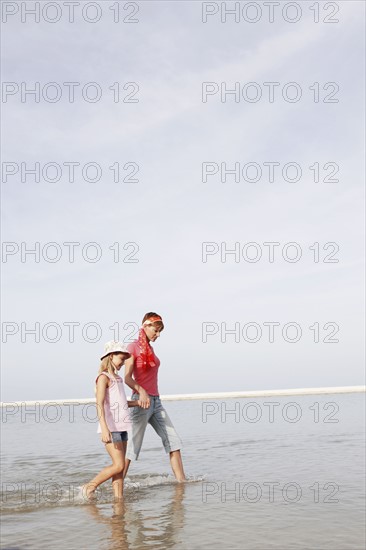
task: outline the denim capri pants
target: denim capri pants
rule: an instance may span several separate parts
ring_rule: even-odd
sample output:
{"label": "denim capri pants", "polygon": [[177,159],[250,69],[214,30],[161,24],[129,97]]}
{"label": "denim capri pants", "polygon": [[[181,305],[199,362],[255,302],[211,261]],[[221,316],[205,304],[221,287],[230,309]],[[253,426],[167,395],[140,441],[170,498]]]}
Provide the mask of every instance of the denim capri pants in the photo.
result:
{"label": "denim capri pants", "polygon": [[[126,454],[126,458],[130,460],[137,460],[140,453],[141,448],[146,428],[149,422],[161,439],[166,453],[182,449],[182,443],[167,413],[161,403],[160,397],[149,395],[150,401],[150,407],[146,409],[139,407],[133,407],[132,411],[130,415],[132,423],[132,427],[129,435]],[[138,400],[140,395],[134,393],[130,400]]]}

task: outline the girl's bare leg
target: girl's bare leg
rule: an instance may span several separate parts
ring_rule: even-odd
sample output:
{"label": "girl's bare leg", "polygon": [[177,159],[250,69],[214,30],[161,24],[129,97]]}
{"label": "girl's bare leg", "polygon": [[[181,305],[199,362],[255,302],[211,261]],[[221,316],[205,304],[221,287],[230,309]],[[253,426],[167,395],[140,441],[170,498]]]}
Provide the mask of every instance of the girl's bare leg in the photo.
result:
{"label": "girl's bare leg", "polygon": [[182,482],[186,480],[185,474],[184,472],[182,460],[180,450],[178,450],[170,452],[170,463],[174,474],[177,480],[177,481]]}
{"label": "girl's bare leg", "polygon": [[130,459],[125,459],[125,464],[123,474],[123,478],[125,478],[127,474],[131,461]]}
{"label": "girl's bare leg", "polygon": [[[127,442],[122,442],[122,446],[123,460],[124,465],[119,473],[115,474],[112,478],[112,486],[115,500],[120,500],[123,498],[124,476],[125,456],[126,452]],[[109,448],[107,448],[108,452],[111,454]],[[113,461],[113,459],[112,455],[111,455],[112,459]]]}
{"label": "girl's bare leg", "polygon": [[[126,446],[123,442],[119,443],[110,443],[104,444],[113,461],[112,465],[106,467],[89,482],[82,487],[84,495],[88,498],[92,497],[94,492],[98,486],[109,479],[122,473],[123,475],[124,463],[124,459]],[[117,491],[117,494],[122,496],[123,492],[123,476],[122,479],[122,486],[120,482],[116,484],[116,492],[114,492],[115,496]],[[115,481],[118,481],[118,476]],[[122,495],[121,492],[121,485],[122,487]]]}

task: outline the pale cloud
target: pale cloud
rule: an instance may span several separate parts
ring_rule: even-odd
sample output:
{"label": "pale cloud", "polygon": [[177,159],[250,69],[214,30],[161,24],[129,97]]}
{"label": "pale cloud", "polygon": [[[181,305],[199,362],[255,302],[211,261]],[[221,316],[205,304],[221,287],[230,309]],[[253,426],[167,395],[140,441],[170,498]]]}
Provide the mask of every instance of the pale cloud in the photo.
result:
{"label": "pale cloud", "polygon": [[[22,242],[99,242],[104,251],[101,262],[22,263],[12,257],[3,267],[3,285],[8,292],[3,304],[3,319],[16,322],[98,321],[104,329],[100,343],[90,344],[79,338],[72,345],[62,337],[59,343],[22,344],[17,334],[4,347],[4,400],[89,396],[89,378],[101,345],[113,335],[108,328],[115,322],[139,321],[145,310],[155,309],[165,315],[168,327],[157,347],[162,358],[161,393],[351,384],[361,383],[362,371],[360,291],[362,280],[362,144],[361,101],[363,57],[360,38],[363,7],[359,2],[342,3],[340,25],[313,24],[309,19],[296,25],[201,25],[199,4],[145,3],[142,24],[120,30],[105,24],[93,28],[13,25],[11,34],[5,29],[5,79],[10,80],[100,81],[103,85],[134,80],[141,85],[141,102],[132,105],[102,101],[97,104],[22,104],[9,101],[4,110],[3,125],[6,136],[2,160],[40,162],[73,160],[101,162],[106,172],[113,161],[140,163],[140,184],[114,184],[106,177],[94,184],[84,182],[48,184],[31,182],[3,184],[3,240]],[[316,345],[305,339],[292,347],[287,342],[248,344],[211,338],[206,346],[201,341],[201,322],[239,322],[276,320],[283,322],[297,320],[306,327],[315,322],[338,321],[342,327],[342,341],[334,346]],[[252,104],[201,100],[201,82],[287,82],[296,80],[306,89],[315,81],[340,81],[340,104],[314,104],[311,99],[295,104],[283,102]],[[265,162],[299,162],[307,174],[296,184],[280,181],[255,183],[212,180],[201,182],[201,162]],[[226,242],[229,249],[236,242],[296,241],[302,245],[304,258],[298,263],[260,261],[256,264],[219,260],[219,255],[201,263],[203,241]],[[308,168],[315,162],[337,161],[341,167],[339,184],[314,183]],[[114,264],[109,247],[115,242],[136,242],[140,245],[139,264]],[[314,263],[309,248],[315,241],[340,243],[339,264]],[[57,390],[43,377],[53,362]],[[225,388],[221,373],[224,364],[231,372]],[[22,384],[16,383],[11,372],[17,367]],[[19,348],[26,359],[19,362]]]}

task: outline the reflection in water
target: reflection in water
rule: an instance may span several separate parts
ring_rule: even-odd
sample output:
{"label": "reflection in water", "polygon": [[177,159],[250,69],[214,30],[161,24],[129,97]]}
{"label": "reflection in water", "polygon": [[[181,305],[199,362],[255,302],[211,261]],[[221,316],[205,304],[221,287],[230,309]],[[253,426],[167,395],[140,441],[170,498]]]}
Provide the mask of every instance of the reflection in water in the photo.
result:
{"label": "reflection in water", "polygon": [[91,504],[86,507],[93,518],[106,525],[107,529],[104,545],[103,540],[99,541],[99,548],[105,550],[137,550],[144,547],[174,548],[177,544],[179,532],[184,524],[184,497],[185,483],[178,483],[173,486],[154,488],[162,492],[162,499],[160,505],[156,508],[156,498],[151,502],[149,498],[144,501],[144,496],[153,489],[146,489],[133,498],[113,504],[112,515],[109,517],[103,514],[100,507],[96,504]]}

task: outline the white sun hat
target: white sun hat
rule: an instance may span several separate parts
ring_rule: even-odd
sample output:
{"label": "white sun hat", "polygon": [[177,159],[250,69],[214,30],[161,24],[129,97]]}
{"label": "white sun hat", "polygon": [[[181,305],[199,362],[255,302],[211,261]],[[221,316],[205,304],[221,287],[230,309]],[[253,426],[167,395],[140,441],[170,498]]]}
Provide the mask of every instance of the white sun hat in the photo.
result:
{"label": "white sun hat", "polygon": [[110,341],[105,344],[104,349],[104,353],[100,360],[102,360],[108,355],[112,353],[123,353],[128,355],[129,356],[131,355],[127,349],[127,348],[123,343],[116,341]]}

